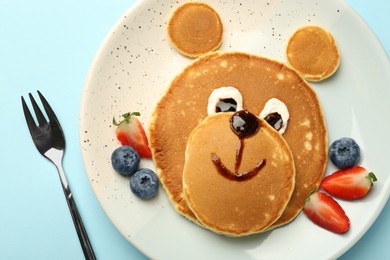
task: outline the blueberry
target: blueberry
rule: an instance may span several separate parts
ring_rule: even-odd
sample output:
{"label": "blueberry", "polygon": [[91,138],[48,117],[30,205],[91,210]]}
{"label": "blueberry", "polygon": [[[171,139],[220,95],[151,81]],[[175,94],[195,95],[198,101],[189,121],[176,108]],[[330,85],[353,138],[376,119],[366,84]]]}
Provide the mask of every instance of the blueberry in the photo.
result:
{"label": "blueberry", "polygon": [[133,193],[137,196],[142,199],[149,199],[155,196],[157,193],[159,186],[159,180],[155,172],[149,169],[145,168],[141,168],[130,177],[130,188]]}
{"label": "blueberry", "polygon": [[122,146],[114,150],[111,157],[111,162],[114,169],[119,173],[126,176],[132,175],[138,168],[140,161],[140,157],[136,150],[133,148],[129,146]]}
{"label": "blueberry", "polygon": [[340,169],[348,168],[354,166],[358,164],[360,159],[360,146],[356,143],[354,139],[348,137],[344,137],[334,141],[330,146],[329,153],[330,159],[334,165]]}

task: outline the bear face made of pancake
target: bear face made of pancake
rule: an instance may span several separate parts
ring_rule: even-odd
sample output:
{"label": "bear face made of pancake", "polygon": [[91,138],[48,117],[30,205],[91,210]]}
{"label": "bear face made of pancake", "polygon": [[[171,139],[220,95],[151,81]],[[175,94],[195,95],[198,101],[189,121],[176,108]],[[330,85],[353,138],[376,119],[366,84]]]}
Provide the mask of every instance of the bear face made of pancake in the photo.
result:
{"label": "bear face made of pancake", "polygon": [[292,153],[284,139],[265,121],[245,110],[241,110],[235,113],[231,112],[220,113],[209,116],[193,130],[187,142],[183,175],[183,190],[188,205],[200,223],[205,227],[215,232],[231,236],[242,236],[264,231],[280,217],[290,199],[295,183],[295,170]]}
{"label": "bear face made of pancake", "polygon": [[183,193],[183,173],[187,141],[192,131],[208,116],[207,109],[209,96],[215,89],[225,86],[234,86],[241,94],[244,108],[256,115],[260,114],[268,100],[275,98],[282,101],[286,106],[290,115],[287,129],[282,136],[287,143],[293,155],[296,173],[295,180],[295,189],[286,208],[280,217],[270,228],[276,227],[287,223],[294,219],[301,210],[310,191],[317,188],[324,173],[327,161],[327,134],[323,114],[316,94],[303,78],[295,71],[282,63],[254,55],[236,52],[215,52],[200,57],[188,66],[174,78],[163,97],[159,101],[152,115],[149,128],[149,141],[159,177],[172,203],[178,212],[198,223],[196,216],[189,207]]}

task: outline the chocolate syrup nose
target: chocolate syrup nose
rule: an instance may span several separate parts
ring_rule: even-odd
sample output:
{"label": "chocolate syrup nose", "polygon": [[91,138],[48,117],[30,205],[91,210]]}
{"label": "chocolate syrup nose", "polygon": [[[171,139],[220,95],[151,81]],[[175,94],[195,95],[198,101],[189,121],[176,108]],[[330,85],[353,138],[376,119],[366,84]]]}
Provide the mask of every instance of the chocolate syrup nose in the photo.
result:
{"label": "chocolate syrup nose", "polygon": [[240,110],[233,114],[231,118],[230,119],[230,125],[232,130],[240,139],[245,138],[247,138],[255,134],[256,134],[260,127],[260,123],[257,117],[246,110]]}

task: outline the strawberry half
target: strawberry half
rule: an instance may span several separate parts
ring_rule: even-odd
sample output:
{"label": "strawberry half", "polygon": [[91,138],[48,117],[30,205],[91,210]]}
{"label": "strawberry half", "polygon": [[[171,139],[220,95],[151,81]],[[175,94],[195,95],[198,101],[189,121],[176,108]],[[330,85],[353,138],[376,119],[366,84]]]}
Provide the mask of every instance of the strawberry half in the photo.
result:
{"label": "strawberry half", "polygon": [[320,185],[320,187],[332,195],[344,199],[348,200],[352,200],[360,198],[366,195],[373,185],[373,184],[377,179],[373,172],[369,172],[364,168],[360,166],[355,166],[350,168],[339,170],[328,176],[324,178]]}
{"label": "strawberry half", "polygon": [[123,145],[127,145],[132,147],[138,152],[141,157],[146,158],[151,158],[152,156],[151,151],[149,147],[147,137],[143,127],[139,120],[134,116],[138,116],[141,114],[137,112],[129,113],[122,114],[123,120],[117,123],[114,117],[113,119],[113,124],[117,127],[115,132],[117,138],[121,143]]}
{"label": "strawberry half", "polygon": [[337,233],[344,233],[349,230],[350,225],[350,221],[341,207],[334,199],[325,193],[317,191],[311,194],[307,199],[304,208],[304,213],[316,224],[330,231]]}

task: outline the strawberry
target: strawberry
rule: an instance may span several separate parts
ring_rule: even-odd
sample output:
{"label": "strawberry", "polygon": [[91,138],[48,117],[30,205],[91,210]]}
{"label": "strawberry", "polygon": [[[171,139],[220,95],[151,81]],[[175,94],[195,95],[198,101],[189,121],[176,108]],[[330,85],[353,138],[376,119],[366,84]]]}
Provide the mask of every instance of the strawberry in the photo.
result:
{"label": "strawberry", "polygon": [[377,179],[373,172],[369,172],[364,168],[360,166],[355,166],[353,167],[339,170],[328,176],[323,179],[320,187],[332,195],[343,199],[352,200],[360,198],[366,195],[373,185],[373,184]]}
{"label": "strawberry", "polygon": [[128,113],[122,114],[123,120],[117,123],[114,117],[113,119],[113,124],[117,127],[115,132],[118,140],[120,141],[122,145],[127,145],[132,147],[138,152],[141,157],[147,158],[151,158],[152,156],[150,149],[148,145],[148,141],[143,127],[139,120],[134,116],[138,116],[141,114],[138,112]]}
{"label": "strawberry", "polygon": [[307,199],[305,203],[304,209],[304,213],[316,224],[330,231],[337,233],[344,233],[349,230],[350,225],[350,221],[341,207],[332,197],[323,192],[318,191],[312,193]]}

